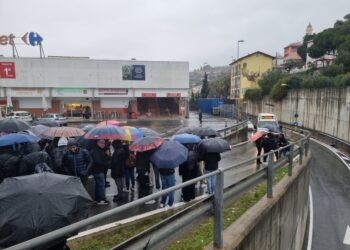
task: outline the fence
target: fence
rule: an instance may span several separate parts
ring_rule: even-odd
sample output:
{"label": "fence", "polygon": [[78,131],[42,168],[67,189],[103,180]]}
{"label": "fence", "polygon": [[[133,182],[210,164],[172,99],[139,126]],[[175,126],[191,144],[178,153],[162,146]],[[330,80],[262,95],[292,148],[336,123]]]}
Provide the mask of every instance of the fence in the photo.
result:
{"label": "fence", "polygon": [[[218,248],[223,248],[223,217],[224,195],[224,176],[227,171],[244,166],[265,156],[268,156],[268,162],[266,166],[256,172],[237,182],[231,185],[230,192],[231,196],[236,197],[254,187],[266,179],[267,185],[267,197],[270,198],[273,196],[273,177],[274,171],[288,163],[288,175],[291,176],[293,172],[293,161],[294,157],[299,156],[299,164],[302,164],[304,157],[308,155],[310,134],[306,131],[302,138],[293,143],[274,151],[271,151],[259,157],[255,157],[233,165],[228,167],[222,168],[212,172],[154,194],[147,196],[126,204],[70,225],[13,246],[7,249],[28,249],[40,247],[53,241],[70,236],[76,233],[80,230],[88,226],[139,205],[141,205],[148,201],[156,199],[171,192],[196,183],[211,176],[216,176],[216,182],[215,191],[213,197],[214,219],[214,246]],[[277,161],[273,163],[273,155],[276,152],[289,148],[289,151],[285,157],[281,158]],[[221,133],[227,133],[233,130],[233,128],[227,128]],[[242,126],[243,122],[236,125]]]}

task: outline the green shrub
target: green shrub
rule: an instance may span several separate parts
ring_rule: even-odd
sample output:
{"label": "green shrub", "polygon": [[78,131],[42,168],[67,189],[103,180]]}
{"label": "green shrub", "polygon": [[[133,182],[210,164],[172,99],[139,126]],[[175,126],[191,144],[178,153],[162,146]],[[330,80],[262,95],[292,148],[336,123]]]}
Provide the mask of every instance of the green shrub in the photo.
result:
{"label": "green shrub", "polygon": [[350,73],[346,73],[348,74],[339,75],[335,77],[334,82],[335,87],[342,88],[342,87],[346,87],[350,86]]}
{"label": "green shrub", "polygon": [[258,80],[258,83],[262,91],[262,95],[268,95],[273,87],[278,81],[286,76],[287,75],[278,70],[269,71],[271,70],[268,71],[262,75],[261,79]]}
{"label": "green shrub", "polygon": [[280,101],[287,96],[288,92],[288,85],[287,83],[289,79],[288,78],[284,78],[284,79],[279,80],[273,87],[270,93],[270,97],[274,100],[276,101]]}
{"label": "green shrub", "polygon": [[324,69],[322,73],[323,76],[332,77],[336,77],[336,76],[344,73],[344,66],[341,64],[333,64],[329,66]]}
{"label": "green shrub", "polygon": [[262,90],[259,88],[252,88],[254,89],[249,89],[245,92],[244,97],[244,99],[249,100],[253,102],[259,101],[262,100],[263,95],[262,94]]}

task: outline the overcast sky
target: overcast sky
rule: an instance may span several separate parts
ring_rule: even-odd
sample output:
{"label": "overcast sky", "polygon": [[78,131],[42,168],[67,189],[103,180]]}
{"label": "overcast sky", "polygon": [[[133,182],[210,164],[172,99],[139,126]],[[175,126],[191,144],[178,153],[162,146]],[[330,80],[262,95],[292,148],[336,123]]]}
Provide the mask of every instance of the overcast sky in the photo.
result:
{"label": "overcast sky", "polygon": [[[350,12],[350,0],[296,0],[292,1],[280,0],[149,0],[97,0],[93,1],[89,0],[0,0],[0,35],[8,35],[12,33],[19,37],[27,32],[34,31],[39,33],[44,39],[43,45],[46,56],[85,56],[97,59],[125,59],[173,61],[189,61],[191,70],[202,66],[205,62],[213,66],[228,65],[237,55],[237,40],[242,39],[246,42],[240,44],[240,56],[259,50],[274,55],[278,52],[282,54],[285,46],[292,42],[301,41],[307,25],[310,21],[316,33],[333,25],[336,20],[342,20],[344,16]],[[37,47],[18,45],[17,48],[20,56],[39,56],[39,51]],[[12,56],[11,46],[0,46],[0,54],[7,56]]]}

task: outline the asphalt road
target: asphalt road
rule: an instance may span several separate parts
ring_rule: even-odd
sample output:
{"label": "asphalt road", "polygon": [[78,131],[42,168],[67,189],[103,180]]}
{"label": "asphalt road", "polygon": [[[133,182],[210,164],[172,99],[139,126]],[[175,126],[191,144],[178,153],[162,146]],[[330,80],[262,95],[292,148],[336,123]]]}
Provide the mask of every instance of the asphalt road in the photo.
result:
{"label": "asphalt road", "polygon": [[[337,157],[331,152],[325,148],[318,145],[312,141],[311,146],[312,155],[310,183],[312,194],[312,204],[313,210],[310,215],[314,218],[311,226],[312,230],[312,242],[310,250],[329,250],[333,249],[342,250],[346,250],[350,249],[350,238],[345,237],[347,229],[350,225],[350,169]],[[350,231],[348,231],[348,237],[350,237]]]}

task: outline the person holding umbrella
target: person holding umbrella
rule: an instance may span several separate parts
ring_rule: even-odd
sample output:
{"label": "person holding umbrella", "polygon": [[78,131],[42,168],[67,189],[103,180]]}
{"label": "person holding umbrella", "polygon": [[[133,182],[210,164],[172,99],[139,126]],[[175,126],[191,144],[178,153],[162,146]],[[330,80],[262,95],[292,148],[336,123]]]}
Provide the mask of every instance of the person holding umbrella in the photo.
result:
{"label": "person holding umbrella", "polygon": [[108,169],[109,165],[108,156],[106,152],[106,143],[104,139],[101,139],[97,140],[96,145],[90,152],[93,161],[91,169],[91,172],[95,179],[95,198],[97,202],[98,205],[108,205],[110,201],[106,200],[105,191],[105,178],[104,174],[107,169]]}
{"label": "person holding umbrella", "polygon": [[113,200],[114,202],[119,201],[123,199],[123,178],[125,170],[125,164],[127,157],[126,153],[120,140],[114,140],[112,143],[113,149],[114,147],[114,152],[112,156],[111,165],[111,176],[114,180],[116,184],[118,192],[118,194],[114,196]]}
{"label": "person holding umbrella", "polygon": [[[221,138],[209,138],[201,141],[198,146],[199,148],[200,154],[200,158],[204,161],[204,165],[205,173],[206,174],[210,173],[218,169],[218,163],[221,159],[220,153],[221,153],[225,151],[230,150],[230,146],[227,142],[227,141]],[[209,194],[213,194],[214,192],[216,181],[216,176],[211,176],[207,178],[207,193]]]}
{"label": "person holding umbrella", "polygon": [[79,147],[77,141],[72,138],[68,140],[67,148],[69,149],[63,154],[62,164],[65,168],[65,172],[69,175],[79,177],[85,188],[86,186],[87,178],[92,165],[92,159],[88,151]]}
{"label": "person holding umbrella", "polygon": [[[165,141],[152,155],[150,158],[151,162],[159,169],[162,185],[162,190],[175,186],[176,182],[175,173],[175,168],[187,160],[188,156],[188,149],[178,142],[176,141]],[[161,197],[160,207],[164,207],[167,205],[172,208],[174,201],[174,196],[175,192],[173,191],[168,194]]]}

